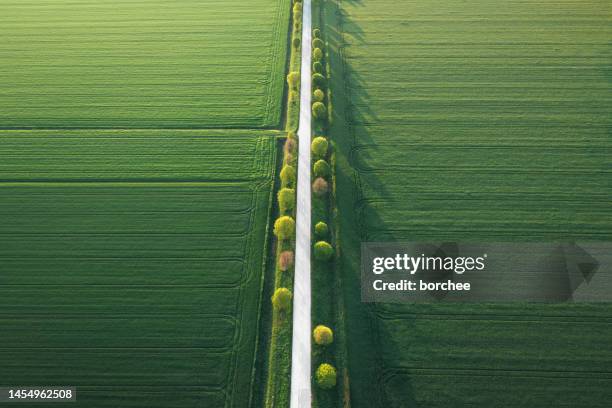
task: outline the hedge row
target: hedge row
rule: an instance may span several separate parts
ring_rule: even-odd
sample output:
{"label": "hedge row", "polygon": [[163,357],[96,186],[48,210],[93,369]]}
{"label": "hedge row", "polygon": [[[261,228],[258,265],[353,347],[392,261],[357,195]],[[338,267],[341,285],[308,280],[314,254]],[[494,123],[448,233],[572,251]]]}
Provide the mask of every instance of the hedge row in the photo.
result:
{"label": "hedge row", "polygon": [[[325,64],[326,46],[319,29],[313,30],[312,53],[313,62],[312,71],[312,112],[314,129],[316,135],[311,142],[312,170],[313,179],[312,184],[313,201],[312,217],[314,225],[313,244],[313,283],[314,310],[313,317],[313,325],[317,325],[312,333],[314,342],[313,355],[314,381],[319,389],[326,390],[334,388],[337,382],[337,372],[333,364],[333,345],[334,337],[333,330],[329,327],[333,322],[330,318],[332,313],[327,313],[322,305],[330,302],[326,298],[329,294],[329,274],[334,270],[330,263],[335,253],[328,223],[331,219],[329,194],[332,171],[329,163],[330,151],[330,144],[326,136],[328,128],[328,108],[329,98]],[[324,405],[323,400],[331,398],[314,389],[314,402],[313,406]],[[325,319],[324,323],[317,319]]]}
{"label": "hedge row", "polygon": [[272,324],[267,369],[267,383],[264,407],[269,408],[289,405],[290,395],[290,376],[291,364],[292,316],[291,312],[292,300],[295,236],[295,208],[296,194],[295,190],[296,174],[297,140],[294,132],[297,130],[299,118],[299,99],[301,53],[302,1],[294,0],[292,8],[292,19],[293,27],[290,45],[290,58],[287,79],[288,88],[287,97],[286,125],[287,137],[284,141],[282,167],[280,173],[280,187],[276,196],[279,214],[274,223],[274,233],[277,238],[274,271],[274,291],[271,298],[272,308]]}
{"label": "hedge row", "polygon": [[302,4],[301,0],[294,0],[292,8],[293,22],[293,26],[291,38],[291,43],[289,67],[289,72],[287,76],[288,90],[286,130],[291,131],[296,131],[299,123],[299,95],[301,56],[302,36]]}

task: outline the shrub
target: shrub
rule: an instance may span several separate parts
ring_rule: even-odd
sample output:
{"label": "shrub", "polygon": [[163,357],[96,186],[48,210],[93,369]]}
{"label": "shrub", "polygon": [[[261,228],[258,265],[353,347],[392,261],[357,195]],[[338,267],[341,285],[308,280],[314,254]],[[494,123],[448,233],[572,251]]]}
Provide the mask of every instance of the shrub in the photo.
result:
{"label": "shrub", "polygon": [[281,216],[275,221],[274,226],[274,234],[281,240],[285,240],[290,239],[294,235],[295,229],[295,222],[293,218],[289,216]]}
{"label": "shrub", "polygon": [[286,288],[277,288],[272,297],[272,302],[275,308],[280,310],[284,310],[288,309],[291,305],[292,294],[290,290]]}
{"label": "shrub", "polygon": [[315,38],[312,43],[313,48],[317,48],[322,49],[324,48],[324,42],[319,38]]}
{"label": "shrub", "polygon": [[316,378],[316,382],[318,386],[324,389],[329,389],[333,388],[336,384],[336,379],[337,375],[336,370],[331,364],[323,363],[317,368],[315,378]]}
{"label": "shrub", "polygon": [[325,178],[329,176],[330,175],[331,169],[328,163],[324,160],[319,160],[314,164],[314,168],[313,170],[315,177],[321,177]]}
{"label": "shrub", "polygon": [[329,231],[328,225],[325,222],[321,221],[315,225],[315,234],[320,238],[324,238],[328,235]]}
{"label": "shrub", "polygon": [[295,10],[294,8],[294,19],[297,20],[301,20],[302,16],[302,12],[300,8],[300,10]]}
{"label": "shrub", "polygon": [[290,188],[281,188],[278,193],[277,196],[280,210],[283,214],[294,209],[295,203],[295,190]]}
{"label": "shrub", "polygon": [[321,34],[321,33],[320,29],[317,28],[313,30],[313,37],[316,38],[320,38]]}
{"label": "shrub", "polygon": [[316,344],[325,346],[331,344],[333,341],[333,334],[332,330],[328,327],[323,325],[318,325],[313,332],[313,337]]}
{"label": "shrub", "polygon": [[327,181],[321,177],[317,178],[316,178],[313,184],[312,188],[314,193],[319,197],[323,196],[325,194],[329,191],[329,187]]}
{"label": "shrub", "polygon": [[333,255],[334,250],[332,246],[328,242],[324,241],[317,241],[314,246],[314,255],[316,260],[322,261],[326,261],[330,260]]}
{"label": "shrub", "polygon": [[[313,65],[313,69],[314,73],[319,73],[319,74],[323,72],[323,66],[321,62],[314,62]],[[314,76],[313,79],[314,81]]]}
{"label": "shrub", "polygon": [[326,105],[322,102],[315,102],[312,106],[312,112],[315,119],[321,120],[325,118],[327,114],[327,110]]}
{"label": "shrub", "polygon": [[298,99],[298,93],[296,91],[292,90],[290,91],[289,92],[289,98],[290,102],[295,103]]}
{"label": "shrub", "polygon": [[300,2],[295,2],[294,6],[293,7],[293,12],[296,13],[301,12],[302,10],[302,3]]}
{"label": "shrub", "polygon": [[293,72],[289,73],[287,77],[287,81],[290,87],[296,90],[298,86],[300,81],[300,76],[299,72]]}
{"label": "shrub", "polygon": [[314,155],[319,158],[325,157],[327,153],[328,149],[328,142],[326,138],[321,136],[317,136],[319,137],[315,137],[311,143],[311,150]]}
{"label": "shrub", "polygon": [[284,157],[285,158],[285,162],[290,165],[294,165],[296,160],[293,154],[289,153],[286,153]]}
{"label": "shrub", "polygon": [[295,185],[296,179],[296,171],[294,167],[289,165],[285,165],[282,169],[280,173],[281,183],[282,187],[293,186]]}
{"label": "shrub", "polygon": [[320,73],[316,73],[312,75],[312,83],[315,87],[323,89],[326,85],[326,78]]}
{"label": "shrub", "polygon": [[285,142],[284,147],[284,152],[285,154],[294,153],[297,145],[296,139],[289,134]]}
{"label": "shrub", "polygon": [[293,41],[293,47],[295,48],[299,48],[301,43],[301,39],[299,38],[294,38]]}
{"label": "shrub", "polygon": [[316,102],[323,102],[325,98],[325,92],[320,89],[316,89],[313,93],[313,100]]}
{"label": "shrub", "polygon": [[279,269],[284,272],[288,270],[292,265],[293,267],[294,259],[294,255],[293,251],[289,250],[280,253],[278,263]]}
{"label": "shrub", "polygon": [[320,48],[316,48],[313,50],[312,57],[314,61],[321,61],[323,57],[323,52]]}

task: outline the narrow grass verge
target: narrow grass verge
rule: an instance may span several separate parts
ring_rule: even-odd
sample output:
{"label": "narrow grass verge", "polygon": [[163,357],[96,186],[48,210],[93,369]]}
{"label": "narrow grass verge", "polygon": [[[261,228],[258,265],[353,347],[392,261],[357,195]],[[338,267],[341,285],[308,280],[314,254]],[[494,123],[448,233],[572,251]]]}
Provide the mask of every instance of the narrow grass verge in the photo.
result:
{"label": "narrow grass verge", "polygon": [[[283,240],[276,230],[277,237],[274,242],[275,251],[272,255],[274,260],[271,266],[274,271],[274,306],[270,309],[272,313],[267,365],[266,370],[267,381],[264,399],[264,407],[288,407],[290,401],[292,339],[292,308],[282,306],[278,300],[277,294],[287,293],[291,294],[293,289],[294,271],[293,259],[295,251],[295,231]],[[296,178],[298,147],[296,135],[299,123],[300,95],[300,83],[302,20],[301,2],[293,0],[292,5],[292,30],[290,38],[290,50],[287,79],[286,108],[286,118],[285,125],[286,137],[283,141],[283,158],[280,173],[280,182],[277,186],[275,212],[278,218],[287,216],[295,220]]]}

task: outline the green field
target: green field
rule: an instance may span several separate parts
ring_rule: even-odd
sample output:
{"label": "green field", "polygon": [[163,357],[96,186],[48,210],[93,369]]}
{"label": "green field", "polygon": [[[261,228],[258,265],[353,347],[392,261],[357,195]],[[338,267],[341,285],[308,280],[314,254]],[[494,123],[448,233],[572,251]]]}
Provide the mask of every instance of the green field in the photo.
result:
{"label": "green field", "polygon": [[[149,131],[146,152],[138,156],[136,149],[144,143],[140,136],[84,133],[68,147],[69,136],[36,132],[21,136],[25,142],[15,145],[16,135],[9,131],[0,138],[1,152],[20,151],[15,160],[3,164],[1,173],[13,181],[2,181],[0,243],[0,305],[2,325],[0,378],[11,384],[70,384],[77,387],[80,406],[114,407],[129,396],[120,406],[166,407],[171,406],[247,406],[251,397],[261,286],[264,243],[272,182],[274,138],[264,134],[225,131],[224,144],[234,148],[233,155],[245,148],[240,165],[226,166],[235,158],[219,147],[218,131],[195,132],[152,135]],[[150,156],[156,154],[174,158],[153,163]],[[114,152],[113,142],[126,145],[121,153]],[[39,153],[44,150],[54,159],[45,160]],[[91,150],[90,142],[99,146]]]}
{"label": "green field", "polygon": [[359,302],[359,242],[364,241],[442,241],[607,240],[612,234],[612,138],[612,87],[611,6],[607,1],[472,1],[395,2],[388,0],[327,2],[326,35],[331,39],[335,120],[331,136],[339,145],[338,191],[342,237],[343,271],[346,290],[352,407],[605,407],[612,396],[612,351],[603,345],[612,339],[612,307],[608,305],[413,305],[368,307]]}
{"label": "green field", "polygon": [[39,128],[172,128],[263,128],[280,127],[289,8],[284,0],[221,1],[217,0],[132,1],[112,0],[98,2],[91,0],[44,0],[24,1],[2,0],[0,18],[0,128],[20,129]]}
{"label": "green field", "polygon": [[290,5],[282,0],[228,1],[151,1],[35,0],[27,2],[1,1],[0,11],[0,259],[0,386],[76,386],[77,402],[57,406],[92,407],[256,407],[265,381],[255,373],[260,361],[262,293],[267,236],[276,164],[277,137],[281,136],[284,82]]}

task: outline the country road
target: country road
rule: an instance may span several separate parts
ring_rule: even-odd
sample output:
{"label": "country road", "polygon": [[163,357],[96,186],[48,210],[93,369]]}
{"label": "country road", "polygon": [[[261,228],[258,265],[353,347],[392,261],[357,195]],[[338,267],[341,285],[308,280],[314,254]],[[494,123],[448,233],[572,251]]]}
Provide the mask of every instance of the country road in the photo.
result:
{"label": "country road", "polygon": [[310,148],[312,131],[311,126],[311,44],[312,22],[311,0],[303,0],[303,9],[302,55],[301,66],[301,94],[299,125],[298,131],[299,147],[297,187],[296,244],[294,290],[291,385],[291,408],[311,408],[311,267],[310,263],[311,247],[311,178],[310,171],[311,167]]}

